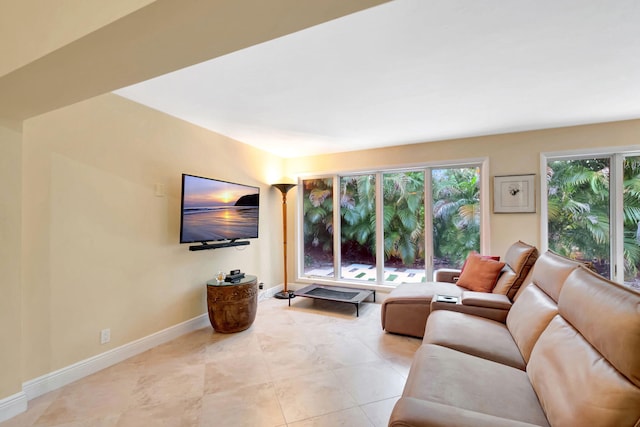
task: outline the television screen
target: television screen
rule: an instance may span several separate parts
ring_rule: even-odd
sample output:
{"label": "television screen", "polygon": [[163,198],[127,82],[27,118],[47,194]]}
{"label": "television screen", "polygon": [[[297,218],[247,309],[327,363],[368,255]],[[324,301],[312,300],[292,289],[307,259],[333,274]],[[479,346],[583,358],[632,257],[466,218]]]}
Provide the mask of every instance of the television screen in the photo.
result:
{"label": "television screen", "polygon": [[259,187],[255,187],[185,174],[182,175],[182,197],[180,243],[188,243],[255,238],[258,238],[259,208]]}

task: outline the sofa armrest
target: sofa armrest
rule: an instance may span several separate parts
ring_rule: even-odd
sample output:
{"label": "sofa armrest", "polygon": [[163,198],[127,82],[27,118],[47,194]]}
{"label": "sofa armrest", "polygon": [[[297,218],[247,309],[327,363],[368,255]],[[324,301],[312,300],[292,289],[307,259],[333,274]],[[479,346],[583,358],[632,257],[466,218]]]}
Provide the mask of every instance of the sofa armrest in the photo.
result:
{"label": "sofa armrest", "polygon": [[451,426],[468,427],[533,427],[533,424],[508,419],[447,405],[434,402],[407,397],[403,397],[399,399],[394,408],[389,423],[389,427],[405,427],[409,426],[418,427],[446,427]]}
{"label": "sofa armrest", "polygon": [[510,300],[505,295],[478,292],[468,291],[463,291],[456,303],[442,302],[438,301],[438,296],[435,295],[430,305],[430,311],[441,310],[449,310],[482,317],[500,322],[505,323],[510,308],[512,304]]}
{"label": "sofa armrest", "polygon": [[441,282],[456,283],[462,271],[458,269],[454,269],[442,268],[444,269],[439,269],[434,272],[434,281]]}
{"label": "sofa armrest", "polygon": [[482,292],[468,291],[463,291],[461,297],[461,302],[463,305],[474,306],[507,310],[511,309],[512,303],[506,295]]}

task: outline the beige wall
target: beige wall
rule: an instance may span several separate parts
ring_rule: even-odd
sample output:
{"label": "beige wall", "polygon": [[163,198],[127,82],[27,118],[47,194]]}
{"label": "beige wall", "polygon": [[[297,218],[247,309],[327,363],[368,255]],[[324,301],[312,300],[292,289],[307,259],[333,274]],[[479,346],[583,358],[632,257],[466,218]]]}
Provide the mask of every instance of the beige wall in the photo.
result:
{"label": "beige wall", "polygon": [[[281,173],[282,159],[113,95],[105,95],[26,121],[24,125],[23,180],[23,280],[25,363],[24,381],[36,377],[206,313],[204,284],[218,270],[240,269],[257,274],[267,287],[281,283],[281,239],[269,232],[280,227],[279,196],[268,184],[270,177]],[[190,252],[187,245],[179,245],[180,176],[183,172],[261,187],[260,238],[243,247]],[[99,330],[111,328],[111,343],[104,345],[99,344]],[[158,197],[155,193],[156,184],[165,185],[166,196]]]}
{"label": "beige wall", "polygon": [[[268,288],[281,282],[281,196],[268,185],[282,175],[283,160],[109,95],[67,106],[105,92],[376,5],[387,0],[302,2],[290,0],[236,2],[232,0],[201,1],[197,0],[76,0],[43,2],[35,0],[0,0],[0,183],[0,291],[0,400],[19,391],[22,382],[205,312],[202,285],[217,269],[241,268],[258,274]],[[182,171],[262,186],[261,237],[248,247],[191,253],[177,244],[179,176]],[[105,346],[98,345],[98,330],[112,328],[112,342]],[[156,183],[166,186],[166,197],[157,197],[154,193]],[[211,25],[232,22],[238,25]]]}
{"label": "beige wall", "polygon": [[156,0],[82,0],[52,1],[30,0],[0,0],[0,50],[3,54],[3,59],[0,63],[0,76],[16,69],[61,47]]}
{"label": "beige wall", "polygon": [[[329,172],[367,170],[425,163],[489,157],[489,178],[498,175],[523,174],[536,174],[536,189],[540,189],[540,153],[545,152],[587,149],[606,147],[635,146],[640,150],[640,120],[627,121],[553,129],[434,142],[322,156],[290,159],[286,160],[286,173],[291,176]],[[490,214],[490,246],[492,254],[503,254],[512,242],[519,239],[540,246],[540,201],[539,192],[536,194],[537,214]],[[295,205],[296,192],[291,198],[291,206]],[[296,247],[291,246],[291,256],[295,256]],[[295,210],[290,206],[291,215],[295,215]],[[492,205],[488,208],[492,211]]]}
{"label": "beige wall", "polygon": [[21,317],[21,298],[20,255],[21,239],[20,235],[21,209],[21,134],[0,126],[0,279],[0,401],[3,397],[12,395],[21,391],[22,379],[20,375],[21,343],[22,336]]}

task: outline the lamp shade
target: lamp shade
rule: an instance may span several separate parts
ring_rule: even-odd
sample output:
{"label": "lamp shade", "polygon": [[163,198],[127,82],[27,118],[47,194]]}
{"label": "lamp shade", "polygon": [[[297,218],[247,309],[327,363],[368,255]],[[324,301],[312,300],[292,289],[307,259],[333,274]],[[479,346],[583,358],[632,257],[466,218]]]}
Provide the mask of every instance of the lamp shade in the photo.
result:
{"label": "lamp shade", "polygon": [[296,186],[296,184],[288,183],[275,183],[277,184],[273,184],[273,186],[279,189],[282,193],[282,194],[286,194],[290,189]]}

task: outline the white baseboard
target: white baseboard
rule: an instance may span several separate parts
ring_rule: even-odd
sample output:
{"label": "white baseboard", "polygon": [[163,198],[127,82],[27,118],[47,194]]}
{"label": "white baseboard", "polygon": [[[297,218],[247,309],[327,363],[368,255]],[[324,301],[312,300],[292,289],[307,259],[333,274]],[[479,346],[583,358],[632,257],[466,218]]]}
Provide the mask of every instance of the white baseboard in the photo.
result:
{"label": "white baseboard", "polygon": [[[207,312],[197,317],[142,338],[60,369],[22,383],[23,391],[4,399],[0,400],[0,422],[8,419],[26,410],[28,401],[90,375],[164,343],[196,330],[210,325]],[[272,297],[284,287],[280,285],[260,291],[258,297],[259,301]]]}
{"label": "white baseboard", "polygon": [[[208,313],[165,329],[150,335],[97,355],[23,383],[23,393],[26,397],[25,404],[26,410],[26,400],[30,400],[113,365],[185,334],[209,325]],[[2,418],[2,411],[0,406],[0,421]]]}
{"label": "white baseboard", "polygon": [[258,300],[261,301],[272,297],[278,292],[283,290],[283,286],[282,284],[263,290],[259,291],[259,295]]}
{"label": "white baseboard", "polygon": [[28,400],[24,391],[20,392],[15,394],[1,400],[0,401],[0,422],[7,420],[27,410],[27,404]]}

